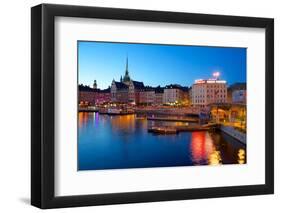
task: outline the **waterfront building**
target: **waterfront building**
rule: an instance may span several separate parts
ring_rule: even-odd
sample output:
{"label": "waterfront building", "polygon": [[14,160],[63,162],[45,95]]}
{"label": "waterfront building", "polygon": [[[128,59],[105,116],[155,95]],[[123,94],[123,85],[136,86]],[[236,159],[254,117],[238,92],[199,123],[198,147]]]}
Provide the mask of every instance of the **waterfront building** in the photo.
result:
{"label": "waterfront building", "polygon": [[232,102],[235,103],[246,103],[246,90],[236,90],[232,92]]}
{"label": "waterfront building", "polygon": [[228,98],[228,102],[231,103],[246,103],[247,92],[246,87],[246,83],[243,83],[239,82],[241,83],[236,83],[232,85],[228,88],[229,93]]}
{"label": "waterfront building", "polygon": [[233,126],[243,131],[246,131],[247,121],[246,100],[246,83],[242,83],[240,82],[230,85],[227,89],[227,103],[215,103],[208,106],[210,106],[210,110],[211,118],[216,122],[221,122],[226,123],[231,126]]}
{"label": "waterfront building", "polygon": [[97,105],[101,105],[111,102],[111,92],[110,92],[111,90],[109,86],[107,89],[102,90],[98,90],[96,94],[95,103]]}
{"label": "waterfront building", "polygon": [[163,88],[159,86],[155,88],[154,103],[156,105],[162,105],[163,103],[164,92],[164,88]]}
{"label": "waterfront building", "polygon": [[89,87],[90,86],[79,85],[78,89],[79,93],[78,100],[80,106],[91,106],[95,104],[95,98],[96,94],[93,88]]}
{"label": "waterfront building", "polygon": [[210,109],[210,114],[211,120],[212,120],[217,123],[225,123],[231,126],[237,127],[238,128],[244,131],[246,131],[247,121],[247,117],[246,104],[236,103],[225,103],[221,104],[211,104],[209,105]]}
{"label": "waterfront building", "polygon": [[140,92],[145,89],[143,82],[141,82],[130,80],[129,83],[129,91],[128,89],[129,95],[129,99],[128,101],[132,104],[139,104],[140,102]]}
{"label": "waterfront building", "polygon": [[127,85],[122,82],[118,82],[114,80],[113,79],[111,86],[111,100],[112,102],[123,103],[127,103],[129,99],[129,89],[128,85]]}
{"label": "waterfront building", "polygon": [[190,94],[191,88],[187,87],[181,87],[181,89],[183,92],[182,100],[181,101],[181,105],[187,106],[190,105]]}
{"label": "waterfront building", "polygon": [[[151,87],[145,87],[140,91],[139,95],[140,94],[139,96],[140,100],[139,98],[139,103],[142,104],[150,105],[154,104],[155,100],[155,89]],[[161,102],[162,104],[162,101]]]}
{"label": "waterfront building", "polygon": [[191,91],[192,97],[192,105],[197,106],[204,106],[202,107],[209,105],[209,104],[218,103],[222,104],[227,102],[227,88],[226,81],[222,80],[214,79],[203,80],[201,79],[199,80],[195,80],[195,82],[192,86],[192,93]]}
{"label": "waterfront building", "polygon": [[180,103],[187,100],[188,94],[188,88],[180,86],[181,85],[174,85],[170,84],[172,85],[168,85],[164,88],[163,101],[164,104],[175,104]]}
{"label": "waterfront building", "polygon": [[139,104],[140,95],[140,91],[142,91],[144,87],[144,86],[143,82],[136,81],[132,80],[129,74],[128,65],[128,58],[126,59],[126,63],[125,74],[123,78],[121,75],[120,82],[113,80],[111,86],[111,100],[112,102],[123,103]]}
{"label": "waterfront building", "polygon": [[104,90],[103,90],[96,88],[92,88],[88,86],[83,85],[79,85],[78,89],[79,91],[78,98],[79,106],[83,106],[84,107],[97,105],[107,103],[111,101],[110,87]]}

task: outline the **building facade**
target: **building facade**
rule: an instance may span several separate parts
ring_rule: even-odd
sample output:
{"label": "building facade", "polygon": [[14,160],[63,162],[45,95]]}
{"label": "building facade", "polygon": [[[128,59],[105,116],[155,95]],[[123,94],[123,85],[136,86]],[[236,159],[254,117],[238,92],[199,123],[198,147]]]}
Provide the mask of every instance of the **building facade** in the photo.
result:
{"label": "building facade", "polygon": [[109,88],[102,90],[98,90],[97,94],[96,92],[95,103],[97,105],[101,105],[106,104],[110,102],[111,102],[111,95],[110,88]]}
{"label": "building facade", "polygon": [[87,86],[79,88],[79,100],[82,104],[93,105],[101,105],[107,103],[125,104],[138,105],[154,105],[159,106],[164,104],[180,106],[185,106],[189,104],[190,90],[188,87],[183,87],[179,85],[173,84],[163,87],[157,86],[159,87],[144,86],[143,82],[137,81],[132,80],[129,74],[128,63],[128,57],[126,60],[125,72],[124,76],[120,76],[120,81],[112,80],[111,86],[107,90],[102,90],[98,89],[96,80],[94,80],[93,89]]}
{"label": "building facade", "polygon": [[89,106],[93,106],[108,103],[111,101],[111,97],[110,88],[102,90],[101,89],[97,89],[97,87],[93,88],[89,87],[90,86],[79,85],[78,90],[78,98],[79,106],[85,106],[83,107]]}
{"label": "building facade", "polygon": [[206,106],[210,104],[217,103],[226,103],[227,101],[227,88],[226,81],[222,80],[212,79],[208,79],[210,80],[196,80],[194,84],[192,86],[192,93],[191,91],[192,99],[192,105],[197,106]]}
{"label": "building facade", "polygon": [[132,104],[139,104],[140,102],[140,92],[144,89],[144,85],[143,82],[141,82],[130,80],[129,85],[129,102]]}
{"label": "building facade", "polygon": [[180,86],[181,85],[169,85],[164,88],[163,101],[164,104],[177,103],[183,103],[187,101],[188,97],[188,88]]}
{"label": "building facade", "polygon": [[111,86],[111,102],[118,103],[127,103],[129,99],[129,89],[128,85],[127,85],[122,82],[118,82],[114,80],[113,79]]}
{"label": "building facade", "polygon": [[159,86],[155,88],[154,104],[157,105],[161,105],[163,104],[164,92],[164,88],[163,88]]}
{"label": "building facade", "polygon": [[128,65],[128,59],[127,57],[126,64],[125,74],[124,76],[120,78],[120,82],[113,80],[111,86],[111,101],[117,103],[129,103],[134,105],[135,104],[139,104],[140,98],[140,92],[143,90],[144,86],[143,82],[134,81],[130,78],[129,74]]}
{"label": "building facade", "polygon": [[151,87],[147,87],[143,88],[140,92],[140,98],[139,102],[140,104],[153,105],[155,101],[155,89]]}
{"label": "building facade", "polygon": [[232,103],[246,103],[246,97],[247,95],[246,90],[236,90],[232,92]]}
{"label": "building facade", "polygon": [[247,83],[236,83],[232,85],[228,88],[229,93],[228,98],[228,102],[231,103],[237,103],[246,104],[247,93],[246,84]]}

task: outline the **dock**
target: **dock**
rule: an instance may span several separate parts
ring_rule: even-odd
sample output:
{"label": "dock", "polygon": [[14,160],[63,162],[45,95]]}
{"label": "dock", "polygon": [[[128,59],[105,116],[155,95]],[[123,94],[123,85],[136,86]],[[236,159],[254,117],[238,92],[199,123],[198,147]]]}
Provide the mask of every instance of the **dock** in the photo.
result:
{"label": "dock", "polygon": [[134,114],[136,113],[132,110],[127,109],[115,108],[100,108],[99,111],[100,114],[115,115],[129,115]]}
{"label": "dock", "polygon": [[179,126],[156,126],[148,127],[148,132],[150,132],[158,134],[177,134],[180,132],[185,132],[202,131],[207,131],[214,130],[218,128],[218,125],[214,124],[206,124],[204,125],[197,125]]}
{"label": "dock", "polygon": [[78,110],[80,112],[98,112],[98,109],[94,107],[79,107]]}
{"label": "dock", "polygon": [[159,127],[153,126],[155,127],[148,128],[148,132],[150,132],[158,134],[176,134],[178,133],[177,129],[169,127]]}
{"label": "dock", "polygon": [[108,112],[103,114],[112,115],[129,115],[136,114],[134,112],[126,111],[123,111],[119,112]]}
{"label": "dock", "polygon": [[151,117],[147,117],[147,120],[162,121],[180,122],[197,122],[200,120],[196,118],[184,118],[168,117],[153,117],[149,116]]}

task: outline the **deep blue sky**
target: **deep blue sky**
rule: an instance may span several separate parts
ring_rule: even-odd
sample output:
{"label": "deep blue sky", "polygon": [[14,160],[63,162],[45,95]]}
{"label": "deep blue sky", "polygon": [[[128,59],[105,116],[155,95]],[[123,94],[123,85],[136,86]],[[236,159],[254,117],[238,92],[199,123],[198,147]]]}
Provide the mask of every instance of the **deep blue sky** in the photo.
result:
{"label": "deep blue sky", "polygon": [[119,82],[120,76],[124,74],[127,54],[129,61],[129,74],[132,79],[138,81],[143,81],[145,85],[154,86],[160,85],[164,86],[168,84],[179,84],[183,86],[191,86],[195,79],[204,79],[211,78],[213,72],[218,71],[221,73],[220,79],[226,80],[228,84],[239,82],[246,82],[246,48],[202,47],[204,46],[184,46],[166,45],[144,44],[112,43],[101,42],[92,42],[78,41],[78,70],[79,84],[92,85],[94,80],[96,80],[99,88],[104,89],[111,85],[113,78]]}

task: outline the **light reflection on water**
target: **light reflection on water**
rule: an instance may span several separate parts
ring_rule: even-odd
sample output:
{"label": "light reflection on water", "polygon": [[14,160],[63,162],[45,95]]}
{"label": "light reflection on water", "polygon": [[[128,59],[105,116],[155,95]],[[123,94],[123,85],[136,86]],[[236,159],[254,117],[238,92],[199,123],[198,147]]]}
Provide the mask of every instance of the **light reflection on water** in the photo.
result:
{"label": "light reflection on water", "polygon": [[[211,133],[205,131],[195,132],[182,132],[176,135],[157,135],[147,132],[147,125],[159,125],[159,121],[148,121],[145,119],[136,119],[135,115],[111,116],[94,113],[79,112],[78,119],[78,170],[85,170],[111,169],[130,168],[162,167],[175,166],[209,165],[232,164],[246,164],[246,147],[232,138],[222,133]],[[180,122],[160,122],[163,125],[184,125]]]}
{"label": "light reflection on water", "polygon": [[238,163],[240,164],[244,164],[246,160],[246,153],[244,149],[239,149],[238,152],[237,156],[238,154]]}
{"label": "light reflection on water", "polygon": [[216,150],[216,148],[214,145],[213,140],[208,132],[202,131],[198,132],[192,132],[191,135],[191,148],[192,158],[195,165],[209,164],[210,165],[217,165],[222,164],[222,161],[220,151]]}

